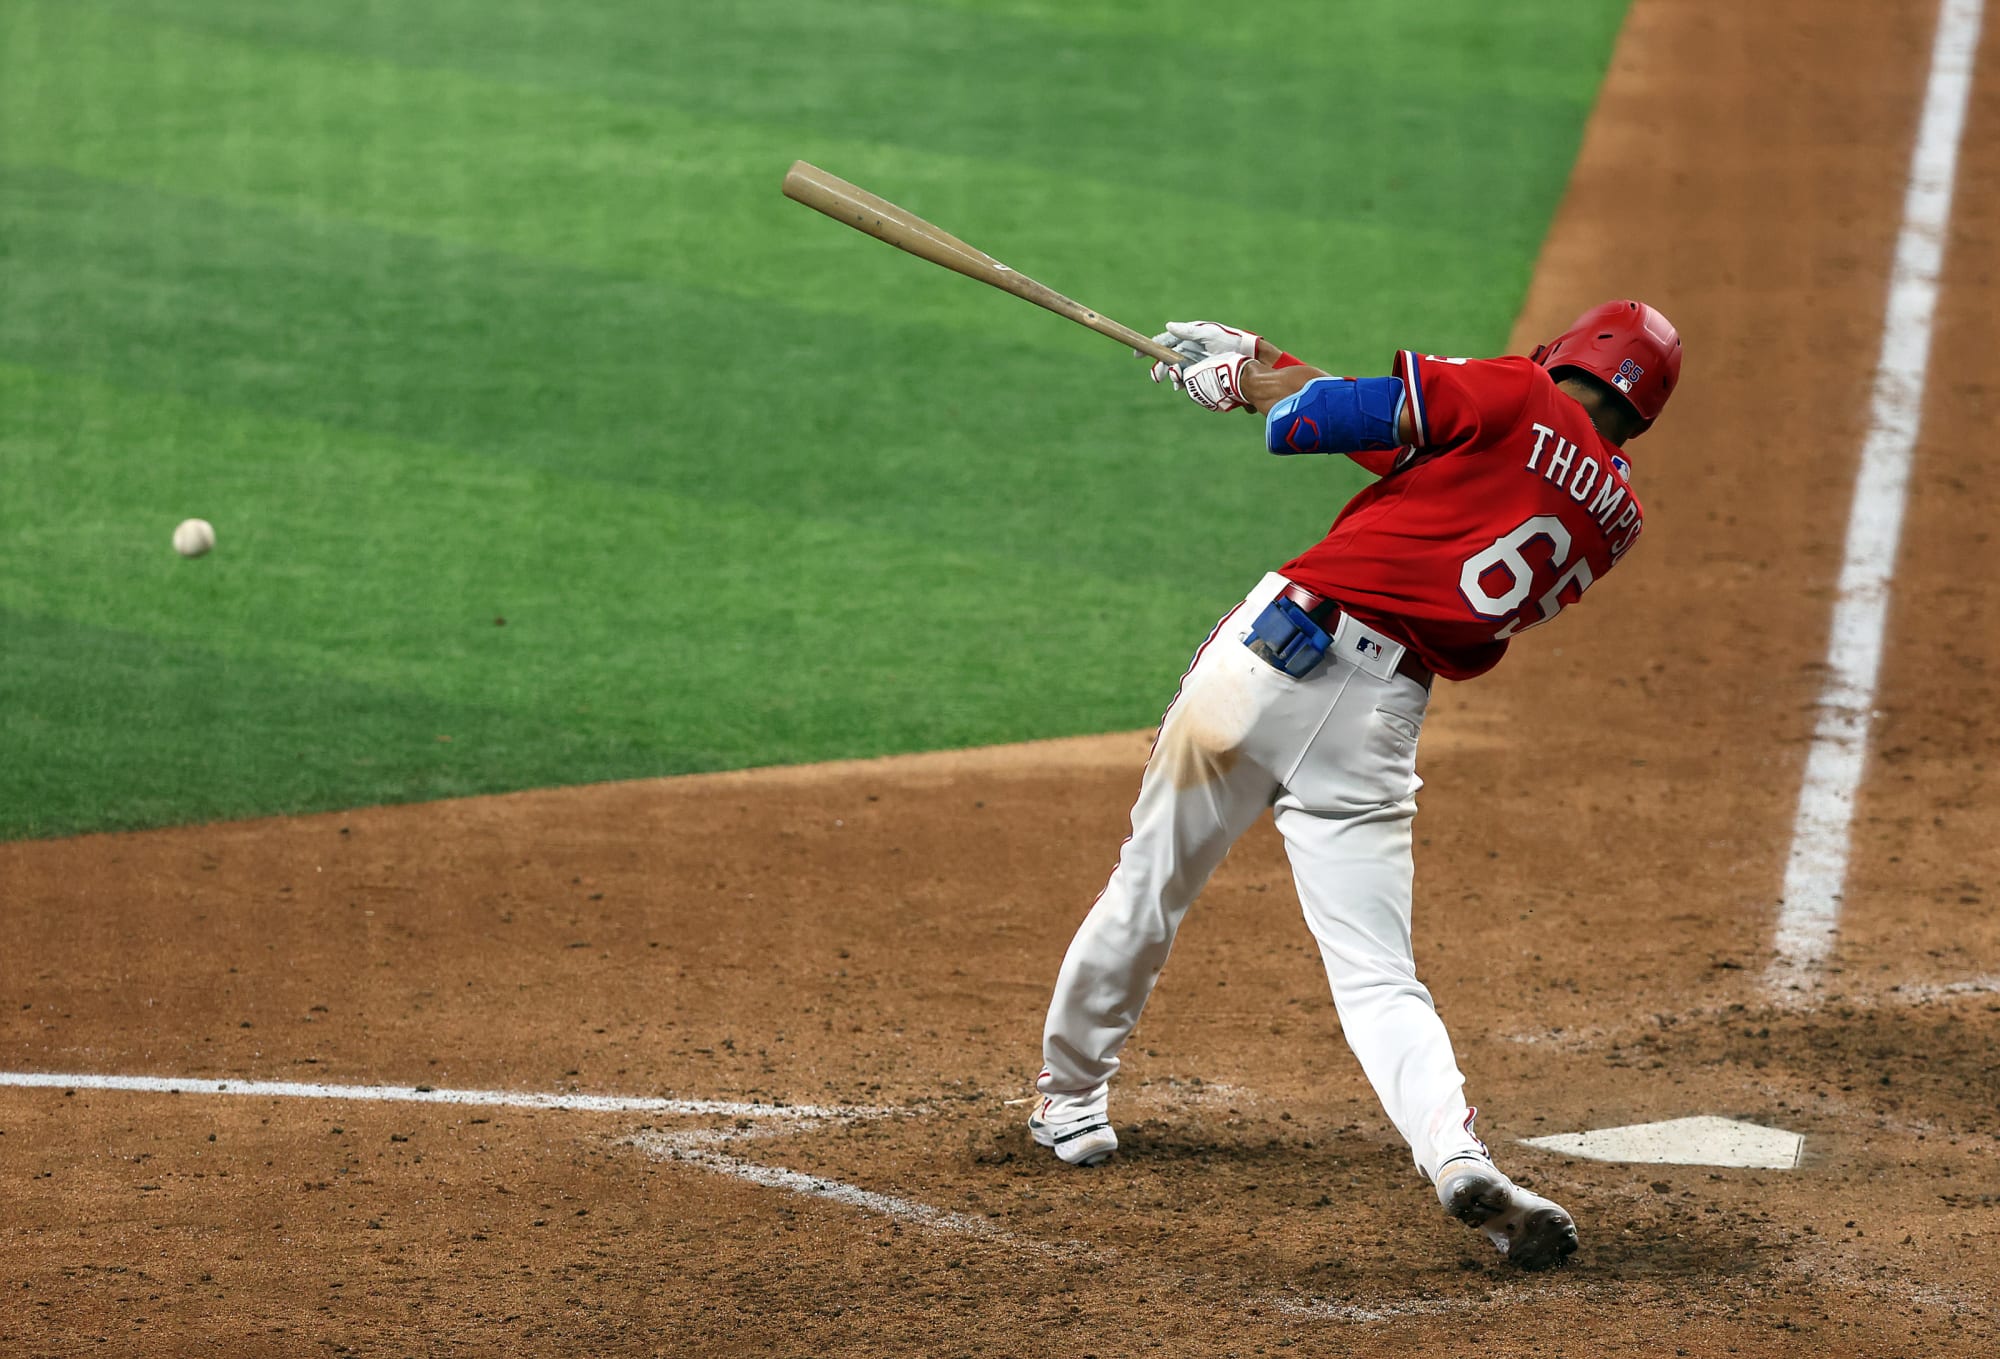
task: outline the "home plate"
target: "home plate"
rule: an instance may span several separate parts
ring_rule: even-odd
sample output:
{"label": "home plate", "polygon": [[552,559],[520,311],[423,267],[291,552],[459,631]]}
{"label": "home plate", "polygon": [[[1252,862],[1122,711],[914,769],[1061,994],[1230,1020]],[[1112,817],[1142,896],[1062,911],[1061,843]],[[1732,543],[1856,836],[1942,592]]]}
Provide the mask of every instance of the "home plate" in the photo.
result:
{"label": "home plate", "polygon": [[1802,1152],[1804,1136],[1776,1128],[1713,1116],[1698,1116],[1651,1123],[1524,1139],[1526,1145],[1600,1161],[1778,1169],[1796,1169]]}

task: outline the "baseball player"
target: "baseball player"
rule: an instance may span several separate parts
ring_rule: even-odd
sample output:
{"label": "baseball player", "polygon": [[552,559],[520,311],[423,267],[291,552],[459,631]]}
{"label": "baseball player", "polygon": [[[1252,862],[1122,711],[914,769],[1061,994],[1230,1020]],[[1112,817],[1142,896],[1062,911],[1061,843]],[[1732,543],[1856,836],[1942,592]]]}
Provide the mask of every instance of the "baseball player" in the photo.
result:
{"label": "baseball player", "polygon": [[1449,1037],[1415,971],[1411,934],[1416,747],[1434,676],[1464,681],[1492,669],[1517,634],[1547,622],[1578,600],[1631,550],[1645,524],[1622,447],[1656,420],[1680,376],[1681,344],[1675,328],[1653,307],[1623,299],[1599,305],[1530,356],[1475,360],[1398,352],[1390,377],[1330,377],[1249,332],[1209,322],[1173,322],[1159,339],[1193,361],[1152,370],[1209,411],[1260,411],[1272,454],[1344,453],[1379,477],[1347,503],[1323,540],[1263,579],[1208,635],[1162,720],[1116,869],[1067,950],[1048,1013],[1031,1137],[1070,1165],[1098,1165],[1118,1146],[1107,1110],[1108,1085],[1189,906],[1236,839],[1268,808],[1285,843],[1303,911],[1322,953],[1343,1032],[1389,1116],[1449,1214],[1483,1231],[1510,1261],[1532,1269],[1560,1263],[1579,1243],[1573,1219],[1556,1203],[1513,1185],[1478,1138]]}

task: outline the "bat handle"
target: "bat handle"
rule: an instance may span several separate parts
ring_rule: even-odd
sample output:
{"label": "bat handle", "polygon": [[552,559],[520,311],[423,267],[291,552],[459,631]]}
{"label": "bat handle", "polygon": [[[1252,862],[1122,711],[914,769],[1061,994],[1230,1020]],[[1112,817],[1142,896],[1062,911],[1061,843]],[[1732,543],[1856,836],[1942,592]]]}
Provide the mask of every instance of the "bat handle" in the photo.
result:
{"label": "bat handle", "polygon": [[1198,360],[1153,340],[1149,337],[1139,336],[1135,333],[1131,346],[1135,356],[1158,362],[1167,362],[1183,368]]}

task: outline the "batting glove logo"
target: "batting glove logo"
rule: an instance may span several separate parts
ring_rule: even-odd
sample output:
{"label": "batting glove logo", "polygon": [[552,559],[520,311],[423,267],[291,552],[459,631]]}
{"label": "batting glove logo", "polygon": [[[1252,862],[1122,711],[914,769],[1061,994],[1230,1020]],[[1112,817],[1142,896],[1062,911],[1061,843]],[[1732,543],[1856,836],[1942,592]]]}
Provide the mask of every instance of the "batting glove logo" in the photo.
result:
{"label": "batting glove logo", "polygon": [[1213,356],[1183,371],[1184,387],[1190,399],[1212,411],[1230,411],[1244,407],[1239,384],[1239,374],[1246,359],[1240,355]]}

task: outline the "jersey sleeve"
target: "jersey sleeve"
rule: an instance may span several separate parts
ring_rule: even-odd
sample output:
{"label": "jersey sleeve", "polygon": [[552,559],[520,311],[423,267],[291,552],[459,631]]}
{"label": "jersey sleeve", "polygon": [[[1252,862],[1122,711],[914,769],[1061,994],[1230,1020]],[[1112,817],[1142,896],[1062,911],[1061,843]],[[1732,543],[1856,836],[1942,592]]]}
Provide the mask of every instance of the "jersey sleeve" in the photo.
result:
{"label": "jersey sleeve", "polygon": [[1421,449],[1449,449],[1478,441],[1481,430],[1499,430],[1513,425],[1523,408],[1535,368],[1531,361],[1519,357],[1485,360],[1440,357],[1404,350],[1396,354],[1393,372],[1404,381],[1415,436],[1414,446]]}

